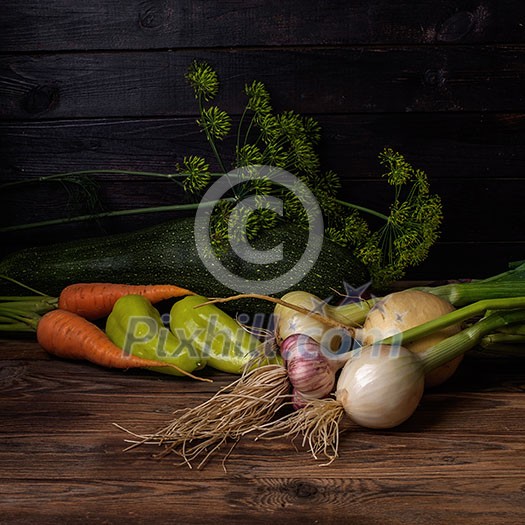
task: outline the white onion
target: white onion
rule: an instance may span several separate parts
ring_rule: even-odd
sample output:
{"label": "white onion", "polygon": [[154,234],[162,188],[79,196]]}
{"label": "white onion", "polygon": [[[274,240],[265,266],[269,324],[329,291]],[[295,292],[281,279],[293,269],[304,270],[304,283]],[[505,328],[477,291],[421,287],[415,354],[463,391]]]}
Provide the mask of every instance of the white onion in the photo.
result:
{"label": "white onion", "polygon": [[370,428],[393,428],[410,417],[418,405],[424,391],[424,374],[421,361],[416,355],[405,348],[386,345],[374,345],[361,348],[344,366],[337,383],[336,397],[350,418],[359,425]]}

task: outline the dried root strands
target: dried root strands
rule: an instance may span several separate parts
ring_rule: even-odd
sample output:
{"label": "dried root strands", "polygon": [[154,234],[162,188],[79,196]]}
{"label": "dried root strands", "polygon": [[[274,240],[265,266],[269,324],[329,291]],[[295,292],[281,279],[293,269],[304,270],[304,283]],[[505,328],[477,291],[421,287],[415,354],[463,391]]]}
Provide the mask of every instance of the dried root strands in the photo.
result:
{"label": "dried root strands", "polygon": [[338,456],[339,438],[341,432],[340,423],[345,413],[343,406],[336,399],[311,399],[303,407],[274,421],[261,425],[258,430],[263,432],[258,435],[257,439],[275,439],[288,438],[295,439],[301,433],[303,437],[302,442],[303,447],[307,446],[315,459],[325,458],[329,461],[321,466],[330,465]]}
{"label": "dried root strands", "polygon": [[170,453],[178,454],[191,469],[192,463],[199,460],[197,468],[201,468],[228,440],[237,441],[244,435],[270,421],[289,398],[289,384],[285,367],[278,365],[266,365],[245,373],[236,381],[222,389],[207,401],[195,407],[179,410],[174,413],[174,418],[169,424],[152,434],[135,434],[117,424],[123,430],[134,436],[137,440],[128,440],[132,445],[125,450],[141,445],[150,444],[164,446],[164,450],[156,456],[160,458]]}

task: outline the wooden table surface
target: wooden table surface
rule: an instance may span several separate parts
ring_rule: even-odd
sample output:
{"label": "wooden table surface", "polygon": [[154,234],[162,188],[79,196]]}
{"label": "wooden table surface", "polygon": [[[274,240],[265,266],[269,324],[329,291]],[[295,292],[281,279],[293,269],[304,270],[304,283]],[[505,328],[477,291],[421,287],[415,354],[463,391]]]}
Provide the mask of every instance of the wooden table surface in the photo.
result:
{"label": "wooden table surface", "polygon": [[394,524],[525,524],[525,373],[519,360],[467,357],[457,375],[446,385],[426,394],[417,413],[397,430],[372,431],[350,427],[342,436],[339,459],[330,466],[320,467],[306,451],[284,440],[262,442],[247,438],[234,449],[224,466],[221,458],[217,458],[200,471],[177,465],[175,455],[159,460],[152,458],[155,447],[142,447],[123,453],[125,435],[111,424],[115,422],[138,431],[153,431],[168,421],[174,409],[197,404],[233,379],[230,375],[215,373],[213,385],[157,375],[146,371],[125,372],[105,370],[89,364],[61,360],[47,356],[31,338],[0,340],[0,522],[8,524],[87,523],[245,523]]}

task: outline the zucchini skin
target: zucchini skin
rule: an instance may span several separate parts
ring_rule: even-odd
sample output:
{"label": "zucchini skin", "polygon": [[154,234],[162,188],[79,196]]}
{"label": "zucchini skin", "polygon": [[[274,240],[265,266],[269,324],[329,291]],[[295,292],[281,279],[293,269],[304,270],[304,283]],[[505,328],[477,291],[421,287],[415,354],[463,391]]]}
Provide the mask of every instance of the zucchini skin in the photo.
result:
{"label": "zucchini skin", "polygon": [[[58,296],[63,288],[69,284],[81,282],[114,282],[132,284],[175,284],[189,289],[200,295],[208,297],[223,297],[238,293],[219,281],[209,272],[197,253],[194,236],[194,217],[176,219],[136,231],[64,242],[43,246],[28,248],[9,254],[0,263],[0,274],[8,276],[49,295]],[[320,255],[314,266],[301,281],[285,290],[280,295],[292,290],[305,290],[324,298],[333,295],[334,290],[344,292],[343,282],[356,286],[368,282],[369,276],[365,267],[346,249],[325,238]],[[272,229],[264,231],[254,245],[259,249],[271,247],[281,242],[287,247],[285,259],[282,264],[258,265],[257,268],[241,260],[231,251],[221,256],[221,262],[233,272],[246,278],[254,280],[273,278],[284,273],[283,267],[292,265],[294,256],[299,258],[303,251],[301,247],[306,242],[308,232],[290,224],[284,223]],[[266,312],[273,310],[273,305],[268,302],[249,299],[232,303],[224,303],[225,310],[245,311],[250,314],[257,311]],[[0,282],[0,293],[19,295],[21,288],[4,280]]]}

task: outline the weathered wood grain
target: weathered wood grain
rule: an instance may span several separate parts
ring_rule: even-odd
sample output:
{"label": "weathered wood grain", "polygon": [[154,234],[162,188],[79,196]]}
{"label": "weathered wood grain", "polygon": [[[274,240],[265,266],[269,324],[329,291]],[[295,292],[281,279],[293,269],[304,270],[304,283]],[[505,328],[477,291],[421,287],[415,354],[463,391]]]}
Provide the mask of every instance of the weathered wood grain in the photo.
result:
{"label": "weathered wood grain", "polygon": [[[387,184],[378,180],[381,171],[376,154],[387,144],[403,152],[411,162],[428,173],[434,190],[443,196],[445,219],[440,244],[433,250],[431,259],[412,274],[420,278],[442,278],[497,273],[510,259],[523,259],[523,234],[524,210],[521,204],[524,162],[525,120],[521,114],[446,113],[410,113],[402,114],[316,115],[324,130],[320,152],[324,167],[339,172],[344,182],[341,195],[352,201],[382,209],[390,199]],[[0,124],[3,140],[0,147],[3,180],[20,180],[72,170],[105,168],[171,172],[185,154],[203,155],[211,159],[208,145],[191,117],[181,118],[129,119],[17,122]],[[59,183],[46,183],[3,190],[1,197],[4,225],[48,219],[86,212],[85,198],[75,185],[64,186]],[[102,207],[106,209],[124,209],[136,206],[169,205],[180,201],[182,195],[175,184],[132,176],[105,174],[97,176]],[[136,216],[105,221],[101,224],[87,223],[53,228],[35,235],[33,231],[4,236],[3,252],[38,243],[46,244],[56,239],[77,238],[132,229],[167,219],[170,215]],[[225,161],[231,162],[235,144],[230,140],[221,146]]]}
{"label": "weathered wood grain", "polygon": [[[382,172],[377,160],[378,153],[386,146],[399,150],[415,165],[427,172],[431,180],[456,178],[497,179],[522,178],[525,170],[525,115],[517,113],[436,113],[368,114],[314,114],[322,129],[320,152],[323,167],[335,171],[346,180],[378,178]],[[47,120],[12,122],[0,122],[0,181],[13,181],[84,169],[125,169],[172,173],[185,156],[191,154],[205,156],[214,169],[218,168],[208,144],[193,117],[156,118]],[[227,139],[218,146],[226,165],[232,162],[235,147],[234,139]],[[100,174],[98,180],[115,180],[117,176]],[[238,118],[233,118],[234,130],[238,124]]]}
{"label": "weathered wood grain", "polygon": [[524,376],[514,359],[466,358],[457,375],[446,385],[427,393],[414,417],[396,430],[372,431],[351,427],[342,435],[340,457],[330,466],[320,467],[298,443],[298,450],[285,440],[265,441],[242,440],[223,466],[221,455],[200,471],[176,465],[176,457],[154,460],[155,447],[122,452],[124,435],[111,425],[115,421],[138,430],[152,429],[167,422],[173,409],[198,404],[231,378],[225,374],[213,374],[218,383],[210,385],[137,371],[131,374],[49,357],[32,340],[1,340],[0,415],[2,422],[0,445],[0,512],[7,523],[52,523],[60,520],[70,523],[150,523],[155,520],[204,523],[267,523],[269,517],[280,523],[312,523],[405,524],[457,522],[482,525],[521,523],[525,516],[523,496],[524,446]]}
{"label": "weathered wood grain", "polygon": [[[433,191],[442,196],[445,218],[442,229],[442,240],[450,242],[473,241],[511,242],[524,240],[522,226],[525,219],[525,211],[521,205],[523,180],[517,179],[450,179],[436,179],[432,184]],[[5,224],[17,224],[48,219],[72,217],[90,212],[80,194],[77,204],[70,194],[76,189],[54,184],[33,192],[32,196],[24,192],[13,193],[3,207],[7,213]],[[125,210],[136,207],[165,206],[188,202],[171,182],[146,183],[142,181],[117,180],[100,183],[100,202],[102,210]],[[393,198],[390,186],[383,180],[346,180],[340,196],[348,201],[387,213]],[[141,224],[141,218],[133,215],[125,218],[131,230],[135,224]],[[89,226],[93,232],[101,231],[99,226],[93,220]],[[497,210],[498,221],[494,221],[494,217],[488,210]],[[28,235],[34,235],[34,231],[29,231]]]}
{"label": "weathered wood grain", "polygon": [[[193,58],[206,59],[217,68],[224,88],[217,102],[235,116],[243,110],[242,85],[257,77],[269,86],[276,109],[292,109],[317,116],[324,130],[321,152],[325,167],[337,170],[344,180],[343,196],[362,199],[364,204],[384,205],[388,198],[375,157],[385,144],[394,147],[427,172],[445,204],[444,234],[426,262],[410,273],[410,278],[439,279],[484,276],[504,270],[507,261],[524,257],[523,223],[525,8],[521,0],[357,1],[165,0],[18,1],[3,0],[0,23],[0,182],[80,169],[115,168],[168,172],[188,153],[208,155],[208,148],[195,126],[196,104],[183,76]],[[49,357],[29,336],[0,340],[0,524],[148,523],[274,523],[382,525],[442,524],[505,525],[525,522],[524,378],[521,360],[467,357],[452,381],[426,394],[416,414],[397,430],[372,431],[351,427],[341,437],[341,458],[323,468],[297,442],[244,440],[231,452],[224,472],[221,455],[200,471],[176,465],[176,457],[153,460],[154,447],[123,452],[125,434],[112,425],[113,421],[139,431],[155,430],[169,419],[173,410],[202,402],[233,378],[214,372],[211,386],[139,371],[121,372]],[[0,193],[1,223],[43,219],[87,209],[82,197],[56,183]],[[117,208],[173,202],[180,195],[160,181],[104,175],[100,177],[102,205]],[[0,250],[7,251],[32,244],[126,230],[168,217],[162,215],[72,225],[1,236]]]}
{"label": "weathered wood grain", "polygon": [[245,84],[257,79],[266,83],[278,108],[293,109],[302,113],[316,113],[444,111],[523,111],[525,104],[524,48],[518,45],[495,45],[476,48],[465,46],[323,47],[271,49],[249,49],[239,48],[210,51],[132,51],[124,53],[78,53],[0,56],[0,116],[5,119],[195,115],[196,109],[195,100],[184,76],[190,63],[196,58],[207,61],[216,68],[223,82],[223,89],[217,100],[225,110],[240,115],[245,102],[241,94]]}
{"label": "weathered wood grain", "polygon": [[203,47],[357,44],[458,43],[519,42],[523,37],[524,7],[518,0],[499,1],[443,0],[438,3],[428,1],[386,3],[378,0],[345,2],[340,0],[328,4],[322,0],[277,2],[252,1],[248,4],[239,0],[212,2],[205,0],[164,0],[160,2],[137,0],[122,2],[115,0],[94,0],[86,4],[72,3],[67,0],[56,0],[44,9],[37,0],[24,1],[6,0],[3,4],[3,15],[0,20],[1,50],[8,51],[77,50],[92,49],[139,49]]}

